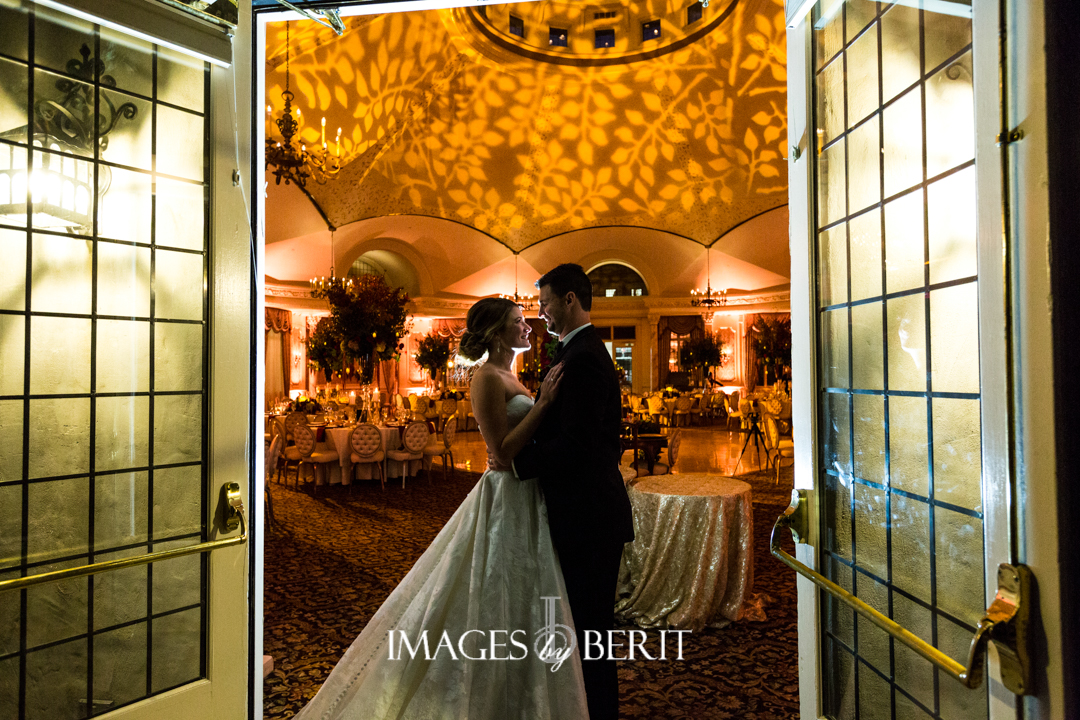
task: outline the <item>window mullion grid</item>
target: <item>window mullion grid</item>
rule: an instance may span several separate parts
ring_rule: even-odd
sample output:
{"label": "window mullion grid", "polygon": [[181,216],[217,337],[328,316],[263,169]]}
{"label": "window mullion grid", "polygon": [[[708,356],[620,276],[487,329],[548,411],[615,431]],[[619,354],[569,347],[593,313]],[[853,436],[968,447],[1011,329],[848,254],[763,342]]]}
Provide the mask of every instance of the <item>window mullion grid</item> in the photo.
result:
{"label": "window mullion grid", "polygon": [[[20,566],[21,576],[26,577],[29,552],[29,485],[26,481],[29,476],[30,449],[29,444],[32,319],[31,313],[33,265],[32,223],[33,199],[29,181],[27,185],[25,228],[26,261],[24,286],[24,384],[22,436],[22,470],[21,525],[22,529]],[[35,57],[35,11],[33,7],[28,10],[27,83],[27,174],[32,173],[34,148],[33,143],[35,79],[34,65]],[[28,590],[20,590],[18,711],[20,717],[25,717],[26,711]]]}
{"label": "window mullion grid", "polygon": [[[155,456],[154,431],[155,391],[155,365],[156,301],[157,217],[156,208],[158,184],[157,167],[158,123],[158,46],[154,44],[151,51],[151,173],[152,190],[151,194],[149,331],[148,336],[148,435],[147,508],[147,553],[153,552],[155,532],[153,521],[154,517]],[[145,690],[147,697],[153,693],[153,582],[154,564],[146,564],[146,641],[146,663]]]}
{"label": "window mullion grid", "polygon": [[[202,301],[203,334],[202,359],[201,435],[202,441],[200,456],[202,460],[201,482],[203,539],[208,541],[210,529],[207,522],[206,511],[210,504],[209,475],[209,363],[210,359],[209,310],[211,274],[209,244],[211,221],[210,183],[212,164],[210,139],[212,135],[211,115],[208,101],[204,105],[204,155],[203,168],[204,190],[203,286]],[[200,677],[207,677],[209,606],[209,553],[201,553],[200,558],[201,565],[200,658]],[[204,63],[204,98],[211,99],[211,67]],[[253,419],[249,424],[250,429],[254,430]]]}

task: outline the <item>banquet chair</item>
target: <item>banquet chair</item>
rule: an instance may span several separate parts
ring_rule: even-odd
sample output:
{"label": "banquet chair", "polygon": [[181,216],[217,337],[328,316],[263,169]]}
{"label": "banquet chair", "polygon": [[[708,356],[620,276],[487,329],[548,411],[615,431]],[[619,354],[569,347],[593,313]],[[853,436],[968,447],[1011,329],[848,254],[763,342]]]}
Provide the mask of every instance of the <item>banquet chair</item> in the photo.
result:
{"label": "banquet chair", "polygon": [[421,398],[423,418],[416,418],[429,421],[437,426],[437,421],[440,416],[440,410],[439,403],[436,398],[428,396],[422,396]]}
{"label": "banquet chair", "polygon": [[775,483],[779,484],[780,464],[782,459],[791,459],[794,465],[794,446],[792,440],[780,440],[776,416],[771,415],[764,415],[767,457],[769,457],[769,462],[775,464]]}
{"label": "banquet chair", "polygon": [[443,480],[446,480],[448,462],[452,474],[454,470],[452,446],[456,435],[458,420],[456,416],[449,416],[443,426],[442,439],[440,443],[435,435],[431,435],[431,440],[423,449],[425,469],[430,477],[431,469],[434,459],[439,456],[442,460],[442,466]]}
{"label": "banquet chair", "polygon": [[743,410],[743,405],[741,400],[739,391],[735,391],[729,396],[725,396],[725,407],[727,418],[726,428],[730,429],[732,419],[739,420],[740,430],[745,422]]}
{"label": "banquet chair", "polygon": [[678,427],[681,418],[688,426],[690,422],[691,409],[694,402],[694,398],[690,396],[679,396],[675,402],[675,407],[672,413],[671,421],[672,427]]}
{"label": "banquet chair", "polygon": [[305,413],[298,411],[289,412],[285,419],[285,426],[287,434],[287,440],[292,440],[292,430],[297,425],[307,425],[307,417]]}
{"label": "banquet chair", "polygon": [[[636,471],[639,477],[643,473],[639,468],[640,452],[643,448],[638,437],[638,424],[630,422],[622,422],[620,430],[620,436],[622,451],[623,455],[627,450],[631,451],[631,461],[628,465]],[[622,455],[620,455],[620,464],[621,460]]]}
{"label": "banquet chair", "polygon": [[264,470],[267,476],[264,485],[264,503],[266,508],[267,528],[271,530],[276,523],[274,516],[272,498],[269,491],[269,476],[272,469],[275,469],[279,459],[284,441],[284,435],[278,434],[272,440],[266,454],[265,459]]}
{"label": "banquet chair", "polygon": [[[270,426],[270,445],[272,446],[275,440],[280,438],[278,452],[274,457],[272,463],[268,456],[266,468],[268,474],[272,468],[277,481],[281,483],[283,470],[286,469],[286,459],[283,453],[288,438],[284,418],[278,418],[272,418]],[[267,479],[269,482],[269,473]]]}
{"label": "banquet chair", "polygon": [[476,424],[472,409],[471,399],[465,398],[460,402],[459,419],[459,429],[465,432],[469,431],[470,420],[474,425]]}
{"label": "banquet chair", "polygon": [[417,395],[410,393],[407,398],[407,408],[410,413],[410,420],[417,420],[417,414],[420,410],[420,399]]}
{"label": "banquet chair", "polygon": [[304,465],[311,465],[312,473],[313,494],[317,493],[317,481],[316,470],[318,466],[333,462],[339,461],[338,452],[326,446],[321,447],[317,446],[314,432],[306,425],[294,425],[293,432],[295,444],[285,449],[286,458],[297,463],[297,487],[300,482]]}
{"label": "banquet chair", "polygon": [[647,398],[648,413],[651,419],[655,419],[658,423],[670,425],[670,416],[667,410],[662,396],[658,395],[652,395]]}
{"label": "banquet chair", "polygon": [[382,436],[374,424],[364,423],[356,426],[349,435],[349,445],[351,452],[350,459],[354,468],[361,465],[372,465],[378,472],[382,488],[385,492],[385,478],[383,462],[385,457],[383,446]]}
{"label": "banquet chair", "polygon": [[421,460],[425,457],[423,451],[427,444],[430,433],[425,421],[413,421],[405,428],[402,434],[403,450],[391,450],[386,453],[388,459],[403,463],[402,480],[402,487],[404,487],[406,478],[408,474],[408,463],[417,460]]}
{"label": "banquet chair", "polygon": [[710,396],[707,412],[711,424],[714,419],[722,417],[726,420],[726,410],[725,406],[726,394],[720,390]]}
{"label": "banquet chair", "polygon": [[447,398],[439,401],[439,407],[438,424],[444,426],[449,418],[457,413],[458,407],[458,401],[453,398]]}
{"label": "banquet chair", "polygon": [[645,419],[648,415],[648,409],[642,396],[635,394],[630,394],[630,410],[634,418],[641,419]]}
{"label": "banquet chair", "polygon": [[656,476],[670,474],[674,471],[674,467],[677,460],[681,439],[681,429],[674,429],[668,439],[667,456],[667,463],[659,462],[654,463],[652,475]]}

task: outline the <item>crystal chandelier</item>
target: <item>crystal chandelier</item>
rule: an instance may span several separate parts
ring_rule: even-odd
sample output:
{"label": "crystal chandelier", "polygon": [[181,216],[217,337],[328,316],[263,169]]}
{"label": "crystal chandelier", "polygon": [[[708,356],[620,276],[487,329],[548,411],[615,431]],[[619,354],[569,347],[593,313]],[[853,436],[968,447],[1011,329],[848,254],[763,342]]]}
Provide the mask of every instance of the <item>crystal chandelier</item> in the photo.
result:
{"label": "crystal chandelier", "polygon": [[317,298],[325,298],[336,292],[347,291],[352,288],[353,283],[351,279],[343,278],[337,278],[335,274],[334,261],[334,232],[332,229],[331,234],[331,260],[330,273],[329,277],[314,277],[309,280],[310,289],[312,297]]}
{"label": "crystal chandelier", "polygon": [[714,292],[711,287],[711,276],[710,249],[707,248],[707,288],[703,291],[699,289],[695,289],[691,291],[691,305],[695,307],[700,307],[707,313],[727,305],[727,290],[725,289]]}
{"label": "crystal chandelier", "polygon": [[[302,142],[298,149],[293,139],[301,129],[302,112],[297,107],[295,120],[292,111],[292,102],[295,96],[290,90],[290,23],[286,22],[286,68],[285,89],[281,95],[284,102],[281,115],[275,122],[282,138],[276,141],[268,135],[265,150],[265,166],[275,174],[275,184],[292,182],[302,188],[306,186],[307,181],[313,178],[320,184],[337,175],[342,166],[340,141],[342,131],[339,127],[334,143],[335,149],[331,152],[326,139],[326,117],[321,118],[321,147],[310,152]],[[267,112],[272,115],[272,107],[267,105]]]}
{"label": "crystal chandelier", "polygon": [[515,252],[515,287],[513,296],[501,293],[499,297],[513,301],[521,308],[523,312],[528,312],[534,309],[535,296],[529,295],[519,296],[518,291],[518,254]]}

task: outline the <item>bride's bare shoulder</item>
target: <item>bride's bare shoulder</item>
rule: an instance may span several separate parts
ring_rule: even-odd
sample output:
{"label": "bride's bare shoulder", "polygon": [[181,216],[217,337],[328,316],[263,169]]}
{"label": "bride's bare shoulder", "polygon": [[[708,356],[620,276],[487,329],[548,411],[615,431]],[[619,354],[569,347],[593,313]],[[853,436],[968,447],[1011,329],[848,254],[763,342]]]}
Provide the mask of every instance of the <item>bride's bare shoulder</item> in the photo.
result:
{"label": "bride's bare shoulder", "polygon": [[493,399],[500,396],[504,401],[516,393],[513,391],[512,384],[506,374],[493,367],[486,365],[476,369],[470,388],[471,395],[474,399],[483,398]]}

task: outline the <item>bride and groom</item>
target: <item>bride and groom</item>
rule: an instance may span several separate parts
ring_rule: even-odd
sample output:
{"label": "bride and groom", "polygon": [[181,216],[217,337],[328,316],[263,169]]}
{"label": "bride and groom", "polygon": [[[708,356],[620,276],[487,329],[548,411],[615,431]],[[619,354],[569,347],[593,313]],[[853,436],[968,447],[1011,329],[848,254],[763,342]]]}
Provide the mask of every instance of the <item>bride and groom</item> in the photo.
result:
{"label": "bride and groom", "polygon": [[610,356],[590,321],[591,283],[579,265],[562,264],[540,278],[540,315],[560,341],[554,362],[535,400],[512,372],[515,354],[529,347],[529,328],[517,303],[497,298],[482,299],[471,308],[458,353],[469,359],[488,359],[475,373],[471,388],[472,407],[488,450],[489,469],[341,659],[314,699],[298,714],[297,719],[614,720],[619,716],[616,662],[609,658],[591,659],[584,653],[586,634],[605,636],[613,628],[616,584],[623,545],[634,538],[631,508],[619,468],[621,405],[619,385]]}

